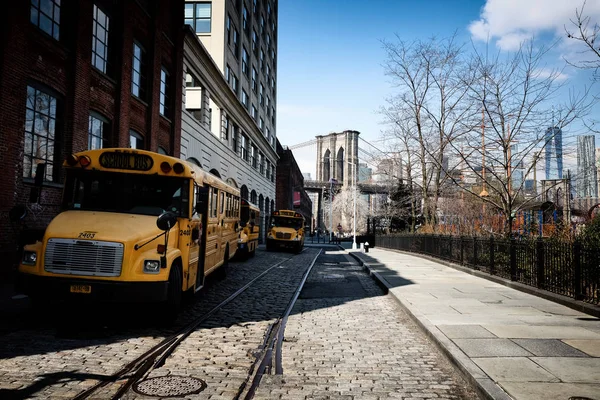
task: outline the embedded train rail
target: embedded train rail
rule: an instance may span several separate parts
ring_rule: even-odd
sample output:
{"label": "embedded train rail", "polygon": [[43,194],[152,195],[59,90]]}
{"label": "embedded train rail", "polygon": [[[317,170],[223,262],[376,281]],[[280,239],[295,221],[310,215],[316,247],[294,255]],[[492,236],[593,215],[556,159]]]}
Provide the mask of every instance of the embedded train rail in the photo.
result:
{"label": "embedded train rail", "polygon": [[[95,394],[101,389],[109,385],[118,383],[120,386],[111,399],[120,399],[133,387],[146,379],[150,372],[164,365],[167,359],[183,341],[205,321],[239,296],[271,271],[294,257],[290,257],[271,266],[206,313],[192,321],[177,332],[166,338],[126,365],[114,374],[75,396],[73,400],[81,400],[86,399]],[[309,265],[282,315],[270,326],[265,335],[262,347],[256,357],[256,361],[249,371],[248,376],[235,398],[247,400],[252,399],[262,377],[274,369],[278,375],[282,373],[281,360],[282,360],[281,349],[286,322],[307,279],[317,259],[321,253],[321,249]]]}

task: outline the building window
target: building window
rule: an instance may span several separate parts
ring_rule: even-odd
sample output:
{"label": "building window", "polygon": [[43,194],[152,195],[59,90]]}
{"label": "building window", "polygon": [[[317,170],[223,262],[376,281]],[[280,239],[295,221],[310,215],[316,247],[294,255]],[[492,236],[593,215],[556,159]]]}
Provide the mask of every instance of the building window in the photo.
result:
{"label": "building window", "polygon": [[239,83],[239,78],[233,73],[232,72],[231,83],[231,85],[233,90],[237,95]]}
{"label": "building window", "polygon": [[188,71],[187,73],[186,71],[186,88],[191,87],[201,87],[199,79],[192,73]]}
{"label": "building window", "polygon": [[275,167],[273,164],[271,167],[271,181],[274,182],[275,182]]}
{"label": "building window", "polygon": [[100,149],[106,147],[106,137],[108,129],[108,120],[102,116],[96,113],[91,112],[89,116],[88,137],[88,149],[91,150]]}
{"label": "building window", "polygon": [[139,44],[134,42],[133,47],[132,81],[132,94],[141,99],[145,99],[145,53],[143,49]]}
{"label": "building window", "polygon": [[252,145],[251,148],[251,159],[252,167],[256,169],[257,167],[258,169],[258,157],[257,150],[256,146]]}
{"label": "building window", "polygon": [[256,14],[258,9],[257,2],[257,0],[253,0],[253,13]]}
{"label": "building window", "polygon": [[230,85],[231,83],[231,69],[229,65],[227,63],[225,70],[225,79]]}
{"label": "building window", "polygon": [[159,146],[157,152],[160,154],[164,155],[168,155],[168,152],[163,147]]}
{"label": "building window", "polygon": [[239,34],[236,28],[234,26],[233,31],[233,38],[234,50],[234,54],[236,58],[238,57],[239,49]]}
{"label": "building window", "polygon": [[240,138],[241,158],[248,162],[249,153],[248,155],[248,139],[246,135],[241,133]]}
{"label": "building window", "polygon": [[35,178],[37,165],[46,163],[46,181],[55,181],[57,171],[54,170],[54,161],[57,157],[55,143],[57,136],[57,114],[58,102],[57,98],[41,90],[28,86],[27,91],[26,113],[24,138],[23,173],[23,177],[28,178]]}
{"label": "building window", "polygon": [[108,48],[109,17],[99,8],[94,3],[93,10],[93,19],[94,17],[93,26],[92,51],[92,65],[103,73],[107,73]]}
{"label": "building window", "polygon": [[230,47],[231,43],[231,18],[228,14],[226,22],[227,38],[227,43]]}
{"label": "building window", "polygon": [[232,147],[233,151],[237,154],[240,154],[239,145],[239,128],[235,125],[233,125],[232,132]]}
{"label": "building window", "polygon": [[266,176],[268,180],[270,177],[271,169],[271,165],[270,161],[267,160],[266,163]]}
{"label": "building window", "polygon": [[262,83],[260,84],[259,99],[259,103],[260,105],[264,105],[264,87]]}
{"label": "building window", "polygon": [[267,111],[267,115],[270,115],[270,97],[268,96],[266,96],[266,101],[265,106]]}
{"label": "building window", "polygon": [[271,87],[274,94],[275,91],[275,80],[273,76],[270,81],[271,83]]}
{"label": "building window", "polygon": [[270,48],[271,38],[270,34],[267,34],[266,41],[266,48],[268,49]]}
{"label": "building window", "polygon": [[60,0],[31,0],[30,19],[31,22],[56,40],[59,40],[60,14],[61,13]]}
{"label": "building window", "polygon": [[202,2],[200,3],[185,3],[185,24],[189,25],[193,28],[196,33],[211,33],[211,2]]}
{"label": "building window", "polygon": [[249,76],[249,67],[248,63],[249,59],[247,51],[245,47],[243,47],[242,50],[242,73],[247,76]]}
{"label": "building window", "polygon": [[229,133],[231,128],[232,130],[232,125],[228,116],[225,116],[224,120],[224,124],[222,132],[222,140],[227,141],[229,140]]}
{"label": "building window", "polygon": [[262,48],[260,50],[260,58],[259,56],[260,62],[260,70],[263,71],[264,71],[264,52]]}
{"label": "building window", "polygon": [[248,36],[249,32],[248,13],[245,3],[243,6],[242,14],[243,20],[243,30]]}
{"label": "building window", "polygon": [[256,121],[257,115],[257,110],[254,104],[252,104],[251,109],[251,114],[252,118]]}
{"label": "building window", "polygon": [[170,112],[169,103],[170,98],[169,93],[169,74],[163,66],[161,69],[160,96],[159,99],[159,112],[162,116],[169,117],[169,110]]}
{"label": "building window", "polygon": [[252,80],[251,78],[252,84],[252,89],[256,94],[257,88],[257,72],[255,68],[253,66],[252,68]]}
{"label": "building window", "polygon": [[245,108],[248,109],[248,95],[245,90],[242,90],[242,96],[241,101]]}
{"label": "building window", "polygon": [[264,168],[265,170],[264,161],[264,156],[261,152],[259,155],[259,162],[260,174],[263,175],[265,173]]}
{"label": "building window", "polygon": [[266,127],[265,130],[265,137],[266,137],[268,142],[270,143],[270,131],[268,127]]}
{"label": "building window", "polygon": [[266,67],[266,71],[265,75],[266,77],[266,81],[269,81],[270,79],[270,67],[267,63]]}
{"label": "building window", "polygon": [[252,34],[252,52],[256,55],[258,55],[258,36],[256,32],[257,31],[253,29]]}
{"label": "building window", "polygon": [[260,32],[261,36],[263,36],[265,31],[264,26],[265,26],[264,19],[264,18],[261,14],[260,19]]}
{"label": "building window", "polygon": [[144,149],[144,141],[143,136],[142,136],[137,132],[131,129],[130,130],[130,145],[129,147],[133,149]]}
{"label": "building window", "polygon": [[262,117],[260,117],[259,122],[259,127],[261,130],[261,132],[264,128],[264,121]]}

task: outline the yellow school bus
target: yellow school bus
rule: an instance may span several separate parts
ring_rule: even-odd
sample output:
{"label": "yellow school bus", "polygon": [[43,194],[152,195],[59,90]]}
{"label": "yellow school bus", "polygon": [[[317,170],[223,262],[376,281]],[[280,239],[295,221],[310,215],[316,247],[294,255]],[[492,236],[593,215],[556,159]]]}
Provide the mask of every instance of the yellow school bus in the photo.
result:
{"label": "yellow school bus", "polygon": [[277,210],[272,213],[270,219],[266,245],[268,251],[278,248],[290,248],[298,253],[301,252],[304,245],[304,217],[299,213],[289,210]]}
{"label": "yellow school bus", "polygon": [[193,164],[173,157],[142,150],[110,148],[80,152],[71,156],[62,164],[66,172],[62,210],[49,224],[41,241],[25,247],[19,269],[19,288],[32,298],[69,299],[106,301],[149,302],[160,303],[165,315],[174,315],[179,307],[183,293],[194,293],[202,288],[205,276],[218,271],[223,272],[237,249],[240,200],[239,191]]}
{"label": "yellow school bus", "polygon": [[238,244],[238,254],[241,259],[254,256],[258,243],[260,231],[260,211],[259,207],[242,198],[241,202],[240,217],[240,225],[242,229],[239,235]]}

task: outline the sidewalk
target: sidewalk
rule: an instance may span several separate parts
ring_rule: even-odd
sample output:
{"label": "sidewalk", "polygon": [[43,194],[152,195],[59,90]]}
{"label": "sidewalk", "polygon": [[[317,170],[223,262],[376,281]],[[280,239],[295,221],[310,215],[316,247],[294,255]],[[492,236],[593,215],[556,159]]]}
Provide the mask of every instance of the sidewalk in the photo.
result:
{"label": "sidewalk", "polygon": [[414,319],[487,399],[541,400],[600,399],[600,319],[552,302],[414,255],[374,247],[367,253],[347,250],[349,254],[359,259],[370,272],[409,313]]}

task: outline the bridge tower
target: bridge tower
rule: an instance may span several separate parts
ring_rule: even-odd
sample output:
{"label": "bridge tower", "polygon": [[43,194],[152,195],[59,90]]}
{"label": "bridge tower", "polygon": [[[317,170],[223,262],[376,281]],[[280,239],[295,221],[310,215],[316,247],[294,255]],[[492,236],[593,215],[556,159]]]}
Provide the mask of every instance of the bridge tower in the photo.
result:
{"label": "bridge tower", "polygon": [[344,187],[351,187],[355,181],[355,176],[358,172],[358,141],[360,132],[351,130],[347,130],[340,133],[331,133],[327,135],[322,135],[316,136],[317,146],[316,176],[318,181],[327,182],[332,178],[337,180]]}

